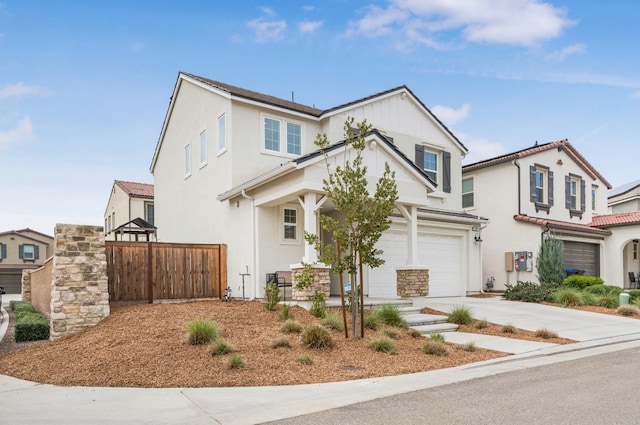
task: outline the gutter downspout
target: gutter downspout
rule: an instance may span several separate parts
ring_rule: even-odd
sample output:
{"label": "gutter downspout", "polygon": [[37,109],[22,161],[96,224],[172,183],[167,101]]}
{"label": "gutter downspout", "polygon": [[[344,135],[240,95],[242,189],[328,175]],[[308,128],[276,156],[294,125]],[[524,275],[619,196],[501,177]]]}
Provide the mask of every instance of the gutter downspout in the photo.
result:
{"label": "gutter downspout", "polygon": [[258,292],[256,275],[257,271],[257,251],[256,224],[255,203],[255,199],[246,194],[244,188],[241,192],[242,197],[250,201],[251,203],[251,211],[252,233],[252,251],[253,265],[252,263],[253,271],[252,275],[253,285],[253,294],[248,301],[254,301]]}

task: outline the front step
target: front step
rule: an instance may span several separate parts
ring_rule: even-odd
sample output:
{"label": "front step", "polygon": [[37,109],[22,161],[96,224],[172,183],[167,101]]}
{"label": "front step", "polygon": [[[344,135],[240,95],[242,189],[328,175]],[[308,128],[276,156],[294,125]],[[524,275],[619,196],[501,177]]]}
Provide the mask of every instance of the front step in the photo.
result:
{"label": "front step", "polygon": [[414,313],[409,314],[402,314],[402,316],[406,322],[409,327],[414,327],[424,325],[440,324],[448,322],[447,317],[448,316],[426,314]]}
{"label": "front step", "polygon": [[457,331],[459,325],[448,323],[437,323],[437,324],[410,326],[411,328],[416,330],[423,335],[427,335],[436,333],[453,332]]}

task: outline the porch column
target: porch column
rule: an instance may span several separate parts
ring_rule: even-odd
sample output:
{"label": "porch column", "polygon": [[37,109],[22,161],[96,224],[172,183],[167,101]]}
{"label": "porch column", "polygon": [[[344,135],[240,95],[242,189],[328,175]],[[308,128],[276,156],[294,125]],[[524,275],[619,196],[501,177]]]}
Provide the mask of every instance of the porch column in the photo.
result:
{"label": "porch column", "polygon": [[[326,199],[324,195],[320,200],[316,200],[316,193],[312,192],[307,192],[304,196],[304,198],[299,197],[299,201],[304,211],[304,231],[313,234],[317,234],[316,217],[315,212],[319,209]],[[318,259],[317,253],[313,245],[310,244],[304,239],[304,253],[303,262],[310,264],[316,263]]]}
{"label": "porch column", "polygon": [[418,264],[418,245],[417,224],[418,220],[417,215],[417,207],[415,206],[397,204],[398,207],[403,216],[407,221],[407,250],[408,254],[406,264],[409,265],[414,265]]}

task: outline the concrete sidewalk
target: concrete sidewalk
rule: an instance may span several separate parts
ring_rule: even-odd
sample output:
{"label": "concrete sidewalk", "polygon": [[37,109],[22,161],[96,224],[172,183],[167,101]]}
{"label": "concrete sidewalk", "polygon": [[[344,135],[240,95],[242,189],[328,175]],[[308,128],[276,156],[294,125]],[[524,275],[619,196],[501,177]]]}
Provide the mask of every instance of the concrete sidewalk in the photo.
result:
{"label": "concrete sidewalk", "polygon": [[464,304],[470,307],[476,317],[497,323],[510,323],[517,327],[534,330],[545,327],[558,332],[561,336],[582,341],[574,344],[550,346],[498,359],[446,369],[407,375],[335,383],[273,387],[161,389],[65,387],[38,384],[0,375],[0,423],[23,424],[108,424],[117,423],[140,424],[254,424],[302,415],[403,393],[455,383],[497,374],[576,359],[640,346],[640,320],[584,312],[556,307],[505,301],[497,298],[454,298],[450,299],[422,299],[425,306],[445,312],[455,305]]}

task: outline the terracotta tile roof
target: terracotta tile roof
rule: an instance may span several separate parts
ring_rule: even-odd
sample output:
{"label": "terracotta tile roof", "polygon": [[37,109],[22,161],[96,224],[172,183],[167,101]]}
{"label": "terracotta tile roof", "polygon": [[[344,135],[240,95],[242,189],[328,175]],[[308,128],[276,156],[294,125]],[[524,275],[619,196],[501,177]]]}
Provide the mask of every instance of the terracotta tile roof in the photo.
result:
{"label": "terracotta tile roof", "polygon": [[555,220],[545,219],[516,214],[513,218],[517,221],[525,222],[542,226],[557,229],[569,230],[602,235],[611,235],[610,231],[601,229],[587,225],[580,224]]}
{"label": "terracotta tile roof", "polygon": [[571,144],[567,139],[544,144],[537,144],[529,148],[497,157],[481,161],[463,166],[462,171],[465,173],[489,167],[511,161],[555,148],[559,150],[563,150],[583,169],[594,179],[599,179],[610,189],[612,186]]}
{"label": "terracotta tile roof", "polygon": [[149,198],[154,198],[154,186],[151,184],[115,180],[114,184],[121,188],[127,195]]}
{"label": "terracotta tile roof", "polygon": [[594,216],[589,226],[600,228],[605,228],[621,226],[634,225],[640,225],[640,211],[635,211],[633,212],[626,212],[613,214]]}

